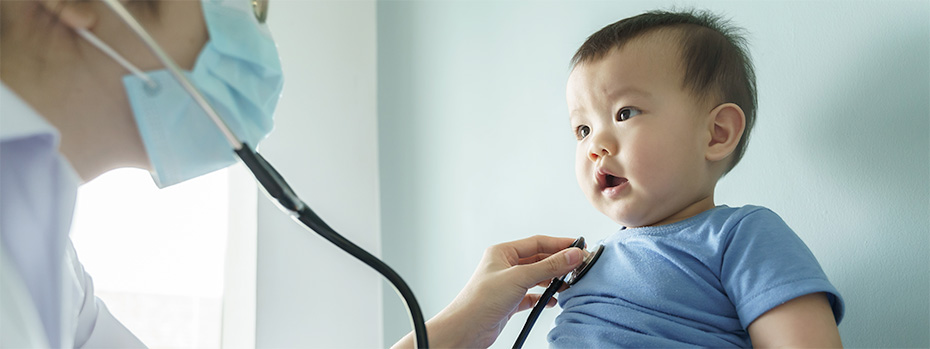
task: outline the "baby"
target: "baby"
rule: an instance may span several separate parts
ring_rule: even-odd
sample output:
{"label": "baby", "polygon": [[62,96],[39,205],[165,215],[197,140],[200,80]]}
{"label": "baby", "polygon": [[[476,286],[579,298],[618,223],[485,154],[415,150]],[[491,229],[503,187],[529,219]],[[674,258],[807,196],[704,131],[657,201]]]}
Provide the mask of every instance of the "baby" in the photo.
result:
{"label": "baby", "polygon": [[573,68],[566,87],[571,126],[577,139],[576,176],[588,200],[600,211],[625,228],[604,240],[605,252],[582,281],[560,294],[562,311],[548,337],[552,347],[658,347],[841,346],[837,326],[843,314],[843,301],[808,248],[777,214],[765,208],[715,206],[714,193],[716,182],[736,165],[743,154],[755,119],[756,100],[753,68],[737,30],[712,14],[700,12],[651,12],[612,23],[589,37],[572,59]]}

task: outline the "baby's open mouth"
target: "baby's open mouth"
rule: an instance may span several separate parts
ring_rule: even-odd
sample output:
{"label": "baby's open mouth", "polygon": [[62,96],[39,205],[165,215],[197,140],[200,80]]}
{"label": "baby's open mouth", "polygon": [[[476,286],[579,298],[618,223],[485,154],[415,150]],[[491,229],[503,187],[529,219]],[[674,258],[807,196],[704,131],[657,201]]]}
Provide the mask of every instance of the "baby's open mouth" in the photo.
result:
{"label": "baby's open mouth", "polygon": [[628,181],[626,178],[617,176],[612,174],[602,168],[597,170],[597,175],[596,179],[600,190],[603,190],[616,187],[622,185]]}
{"label": "baby's open mouth", "polygon": [[612,175],[607,174],[605,177],[605,181],[604,183],[606,188],[609,188],[618,186],[628,181],[627,180],[627,179],[621,177],[617,177]]}

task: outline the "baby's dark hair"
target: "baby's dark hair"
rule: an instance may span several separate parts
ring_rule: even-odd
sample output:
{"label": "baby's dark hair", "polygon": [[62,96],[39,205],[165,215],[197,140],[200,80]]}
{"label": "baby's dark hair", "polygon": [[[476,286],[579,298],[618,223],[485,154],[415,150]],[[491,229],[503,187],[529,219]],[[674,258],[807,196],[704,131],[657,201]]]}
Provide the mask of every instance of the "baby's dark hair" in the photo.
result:
{"label": "baby's dark hair", "polygon": [[591,35],[577,51],[571,61],[572,69],[579,64],[599,60],[615,48],[619,48],[633,39],[657,29],[676,29],[681,42],[681,57],[684,70],[684,86],[700,99],[709,98],[715,99],[720,103],[734,103],[742,109],[745,115],[745,127],[741,138],[734,151],[734,157],[723,173],[728,173],[742,158],[754,123],[757,103],[755,77],[742,29],[734,26],[719,16],[708,11],[653,11],[624,19],[609,25]]}

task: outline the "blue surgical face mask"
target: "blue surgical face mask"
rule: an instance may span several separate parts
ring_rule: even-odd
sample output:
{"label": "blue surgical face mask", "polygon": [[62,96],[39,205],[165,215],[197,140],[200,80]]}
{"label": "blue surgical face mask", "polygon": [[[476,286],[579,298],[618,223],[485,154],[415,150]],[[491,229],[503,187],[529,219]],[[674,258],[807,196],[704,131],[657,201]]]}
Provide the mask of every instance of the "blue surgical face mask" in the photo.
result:
{"label": "blue surgical face mask", "polygon": [[[200,53],[192,71],[186,73],[187,77],[206,98],[233,132],[244,142],[254,146],[272,130],[273,123],[272,116],[283,86],[283,76],[275,44],[266,25],[257,19],[250,0],[202,0],[203,11],[210,38]],[[141,72],[89,32],[78,29],[80,35],[109,55],[133,73],[124,77],[123,82],[140,134],[153,169],[152,175],[158,187],[165,187],[229,166],[236,161],[231,147],[215,124],[167,70]]]}

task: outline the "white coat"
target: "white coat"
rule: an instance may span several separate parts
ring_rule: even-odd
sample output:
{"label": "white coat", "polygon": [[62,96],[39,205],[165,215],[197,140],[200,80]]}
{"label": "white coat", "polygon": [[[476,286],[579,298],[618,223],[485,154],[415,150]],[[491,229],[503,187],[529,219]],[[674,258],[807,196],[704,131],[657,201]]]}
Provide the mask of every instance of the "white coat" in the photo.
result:
{"label": "white coat", "polygon": [[70,226],[80,179],[70,164],[58,150],[60,133],[4,84],[0,88],[0,348],[83,347],[117,347],[122,348],[145,347],[142,343],[109,312],[101,300],[94,295],[93,282],[79,261],[69,238]]}

